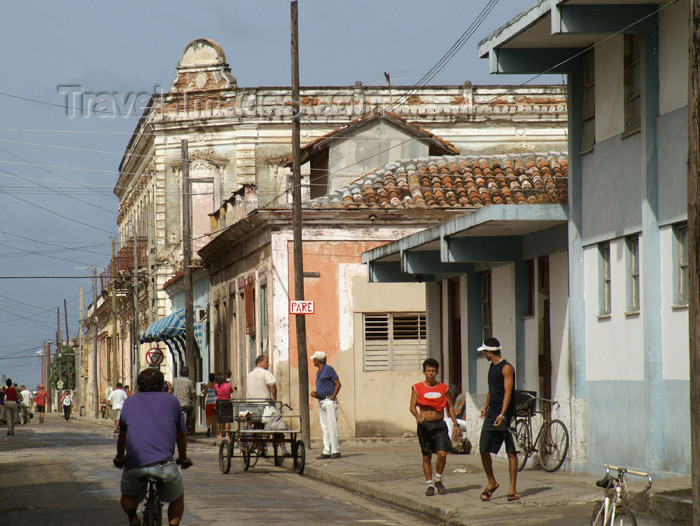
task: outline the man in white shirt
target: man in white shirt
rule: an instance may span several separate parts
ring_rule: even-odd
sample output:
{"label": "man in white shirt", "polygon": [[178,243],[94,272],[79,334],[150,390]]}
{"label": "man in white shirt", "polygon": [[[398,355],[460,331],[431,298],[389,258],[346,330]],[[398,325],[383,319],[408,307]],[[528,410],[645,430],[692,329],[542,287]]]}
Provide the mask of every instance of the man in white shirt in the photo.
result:
{"label": "man in white shirt", "polygon": [[276,403],[277,399],[276,379],[268,369],[270,364],[268,356],[261,355],[256,358],[256,367],[247,375],[246,386],[246,398],[269,399]]}
{"label": "man in white shirt", "polygon": [[114,433],[119,433],[119,420],[124,402],[128,397],[127,393],[122,389],[122,384],[117,382],[116,387],[109,395],[109,400],[111,404],[112,410],[112,415],[115,421],[115,426]]}
{"label": "man in white shirt", "polygon": [[21,386],[22,408],[22,416],[23,424],[26,425],[29,423],[29,414],[31,407],[32,395],[30,391],[23,385]]}

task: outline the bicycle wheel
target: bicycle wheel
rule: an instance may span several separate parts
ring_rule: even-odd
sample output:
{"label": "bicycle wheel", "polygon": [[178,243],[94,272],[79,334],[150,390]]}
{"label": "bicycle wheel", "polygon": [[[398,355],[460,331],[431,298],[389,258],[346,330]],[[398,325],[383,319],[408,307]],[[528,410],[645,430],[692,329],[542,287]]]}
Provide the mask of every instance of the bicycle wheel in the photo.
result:
{"label": "bicycle wheel", "polygon": [[603,526],[604,517],[603,508],[604,504],[602,500],[596,503],[596,504],[593,512],[591,518],[590,526]]}
{"label": "bicycle wheel", "polygon": [[249,468],[254,467],[257,463],[260,457],[264,457],[266,452],[266,446],[264,442],[255,440],[249,450],[250,454],[249,463]]}
{"label": "bicycle wheel", "polygon": [[250,446],[246,444],[241,443],[240,446],[241,457],[242,467],[244,471],[248,470],[250,466],[250,461],[251,457]]}
{"label": "bicycle wheel", "polygon": [[565,461],[569,445],[569,435],[566,426],[559,420],[553,420],[543,426],[539,440],[539,461],[545,471],[550,472],[557,471]]}
{"label": "bicycle wheel", "polygon": [[294,471],[299,474],[303,474],[304,469],[305,465],[305,446],[303,442],[299,440],[295,442],[292,446],[293,462]]}
{"label": "bicycle wheel", "polygon": [[219,451],[219,465],[220,469],[223,474],[227,474],[229,471],[231,466],[232,448],[230,443],[228,439],[223,439],[220,444]]}
{"label": "bicycle wheel", "polygon": [[618,506],[615,511],[615,517],[612,526],[637,526],[636,518],[631,510],[623,506]]}
{"label": "bicycle wheel", "polygon": [[531,441],[527,421],[523,419],[519,419],[516,424],[516,444],[519,450],[518,459],[518,471],[522,471],[526,464],[529,456],[531,455],[530,442]]}
{"label": "bicycle wheel", "polygon": [[152,490],[144,506],[143,519],[142,526],[162,526],[162,504]]}

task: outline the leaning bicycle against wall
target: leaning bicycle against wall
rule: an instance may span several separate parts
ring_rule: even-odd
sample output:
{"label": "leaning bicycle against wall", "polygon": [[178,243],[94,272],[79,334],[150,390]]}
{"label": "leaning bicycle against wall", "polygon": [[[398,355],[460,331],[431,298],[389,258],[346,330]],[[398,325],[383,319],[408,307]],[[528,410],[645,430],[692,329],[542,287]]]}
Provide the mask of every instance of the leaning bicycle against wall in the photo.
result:
{"label": "leaning bicycle against wall", "polygon": [[141,525],[137,515],[138,504],[144,499],[148,475],[158,477],[162,482],[157,489],[160,497],[164,502],[169,502],[168,517],[170,525],[178,525],[184,512],[184,485],[179,468],[174,459],[175,444],[178,450],[177,462],[186,467],[192,463],[187,457],[186,427],[178,399],[168,393],[162,392],[163,374],[156,368],[149,368],[140,373],[137,381],[138,393],[125,401],[119,421],[119,434],[117,442],[117,453],[113,461],[115,466],[124,469],[121,480],[121,504],[128,516],[131,526]]}

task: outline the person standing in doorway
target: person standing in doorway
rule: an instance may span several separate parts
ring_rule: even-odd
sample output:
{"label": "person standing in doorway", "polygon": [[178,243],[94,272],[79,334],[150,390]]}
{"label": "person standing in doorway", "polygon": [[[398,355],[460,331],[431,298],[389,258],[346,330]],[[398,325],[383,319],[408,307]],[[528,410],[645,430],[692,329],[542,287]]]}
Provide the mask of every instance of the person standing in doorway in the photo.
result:
{"label": "person standing in doorway", "polygon": [[481,411],[480,417],[484,419],[479,444],[482,463],[488,480],[487,485],[480,497],[482,501],[488,501],[499,486],[494,476],[493,471],[491,454],[497,454],[505,441],[509,464],[510,488],[506,499],[510,502],[520,500],[516,490],[517,468],[517,450],[513,436],[509,429],[511,422],[515,415],[514,384],[515,374],[513,366],[504,359],[501,354],[501,343],[495,338],[487,338],[478,349],[491,363],[488,372],[488,383],[489,389],[485,404]]}
{"label": "person standing in doorway", "polygon": [[115,388],[110,394],[108,399],[111,404],[112,414],[115,424],[114,433],[119,433],[119,420],[121,413],[122,408],[125,401],[128,397],[127,393],[123,389],[121,383],[117,383]]}
{"label": "person standing in doorway", "polygon": [[[447,491],[442,481],[442,477],[446,462],[447,453],[453,449],[444,413],[447,407],[449,418],[454,425],[454,437],[456,441],[461,434],[461,430],[457,422],[451,397],[448,393],[449,389],[447,385],[436,380],[439,364],[434,358],[428,358],[423,363],[424,381],[414,384],[411,391],[410,410],[417,422],[417,433],[423,458],[423,467],[426,480],[426,496],[433,496],[436,490],[441,495],[445,495]],[[435,470],[435,481],[432,475],[432,454],[437,454]]]}
{"label": "person standing in doorway", "polygon": [[312,357],[313,364],[318,370],[316,374],[316,389],[309,394],[319,400],[319,414],[323,437],[323,452],[317,459],[337,459],[342,457],[339,448],[339,436],[337,418],[338,406],[337,395],[341,387],[340,379],[334,368],[327,364],[327,358],[325,353],[317,350]]}
{"label": "person standing in doorway", "polygon": [[44,423],[45,413],[46,406],[50,399],[48,392],[45,389],[45,385],[41,384],[36,394],[36,400],[37,412],[39,416],[39,423],[42,424]]}

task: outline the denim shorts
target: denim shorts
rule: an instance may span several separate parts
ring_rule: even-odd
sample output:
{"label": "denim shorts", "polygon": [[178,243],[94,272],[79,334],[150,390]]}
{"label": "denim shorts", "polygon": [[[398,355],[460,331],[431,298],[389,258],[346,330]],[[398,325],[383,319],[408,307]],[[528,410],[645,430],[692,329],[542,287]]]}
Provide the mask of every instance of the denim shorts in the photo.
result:
{"label": "denim shorts", "polygon": [[161,465],[159,464],[147,467],[140,467],[126,470],[122,473],[121,484],[121,493],[132,498],[137,502],[141,502],[144,499],[147,487],[147,480],[141,480],[144,476],[153,475],[163,479],[163,484],[158,484],[157,488],[160,499],[165,502],[172,502],[176,500],[184,494],[184,485],[179,467],[173,460]]}

